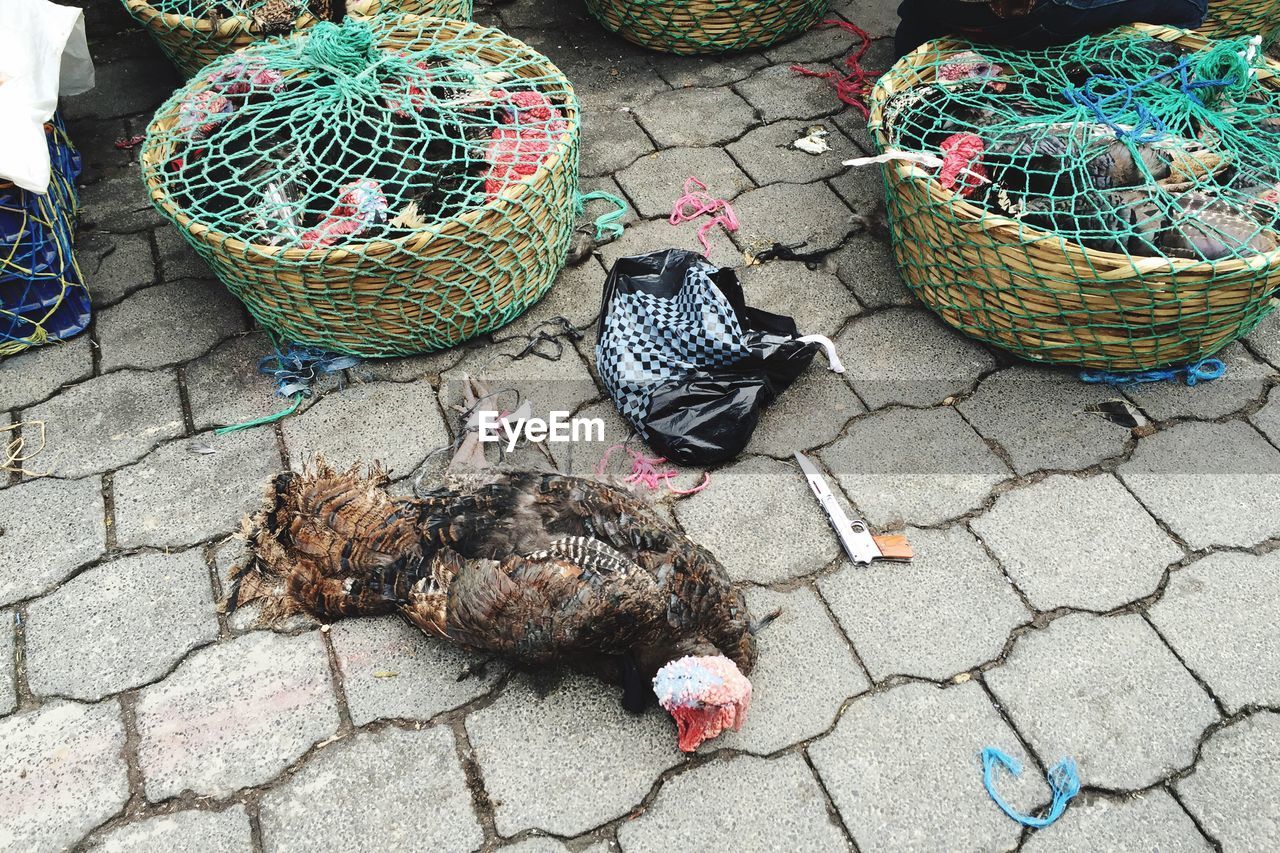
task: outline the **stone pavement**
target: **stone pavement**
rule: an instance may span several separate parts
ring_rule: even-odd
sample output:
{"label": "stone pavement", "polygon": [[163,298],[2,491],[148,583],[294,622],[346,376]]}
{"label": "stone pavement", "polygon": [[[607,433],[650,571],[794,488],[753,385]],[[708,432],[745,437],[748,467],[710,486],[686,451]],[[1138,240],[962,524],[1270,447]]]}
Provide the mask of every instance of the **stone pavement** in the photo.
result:
{"label": "stone pavement", "polygon": [[[144,198],[134,153],[115,150],[114,140],[139,132],[176,78],[114,0],[93,0],[90,16],[100,87],[65,106],[87,164],[80,257],[98,312],[88,334],[0,362],[0,417],[47,426],[46,451],[31,464],[51,475],[0,482],[0,849],[17,851],[558,850],[1164,851],[1280,849],[1280,390],[1280,316],[1228,351],[1228,378],[1194,389],[1168,384],[1127,394],[1156,427],[1142,439],[1086,409],[1116,392],[1080,384],[1072,374],[1027,366],[952,333],[915,302],[897,278],[881,227],[882,193],[874,173],[848,173],[838,161],[868,144],[862,120],[837,102],[826,82],[794,76],[789,63],[827,64],[848,49],[845,35],[822,30],[759,55],[697,60],[649,54],[601,33],[575,0],[512,0],[477,13],[545,51],[574,79],[585,107],[583,184],[625,194],[635,208],[625,235],[565,274],[547,299],[498,339],[560,314],[583,326],[594,316],[606,264],[622,255],[695,242],[693,227],[671,228],[663,218],[690,173],[735,204],[743,232],[715,239],[713,259],[731,265],[758,238],[834,250],[818,270],[780,261],[745,271],[749,299],[836,339],[850,369],[846,382],[816,367],[765,416],[748,456],[715,473],[709,490],[673,505],[673,517],[723,559],[758,612],[783,609],[762,640],[753,711],[745,729],[683,757],[665,715],[627,716],[614,689],[578,678],[490,668],[485,676],[456,680],[467,659],[389,618],[256,631],[251,614],[222,615],[223,577],[242,552],[231,534],[271,473],[321,450],[337,461],[382,458],[402,477],[434,471],[427,452],[449,441],[448,378],[470,369],[533,396],[536,406],[607,418],[610,442],[627,434],[594,380],[590,336],[555,361],[510,358],[522,341],[480,342],[445,353],[364,365],[280,426],[215,437],[211,428],[266,414],[281,405],[253,368],[268,342]],[[793,449],[811,450],[856,509],[878,526],[907,531],[919,556],[911,565],[847,566],[792,462]],[[981,784],[980,749],[994,744],[1022,761],[1027,772],[1001,786],[1023,810],[1046,804],[1045,769],[1063,755],[1078,760],[1085,792],[1049,830],[1024,831],[989,802]],[[835,5],[877,37],[868,66],[890,59],[891,3]],[[836,153],[814,158],[786,147],[815,121],[831,129]],[[605,445],[556,446],[555,464],[589,472]]]}

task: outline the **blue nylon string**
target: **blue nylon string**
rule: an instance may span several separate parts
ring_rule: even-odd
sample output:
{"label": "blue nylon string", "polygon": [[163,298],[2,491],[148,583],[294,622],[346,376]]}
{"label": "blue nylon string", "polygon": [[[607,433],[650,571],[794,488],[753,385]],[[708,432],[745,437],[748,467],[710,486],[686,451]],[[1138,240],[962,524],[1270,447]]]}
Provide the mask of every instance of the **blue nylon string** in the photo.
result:
{"label": "blue nylon string", "polygon": [[1070,800],[1079,793],[1080,783],[1075,762],[1066,758],[1062,759],[1049,770],[1048,781],[1053,794],[1050,810],[1044,817],[1034,817],[1020,813],[1000,796],[993,785],[996,766],[1001,766],[1015,777],[1021,775],[1021,766],[1015,759],[995,747],[987,747],[982,750],[983,783],[989,796],[1006,815],[1023,825],[1033,828],[1044,828],[1056,821],[1064,812]]}
{"label": "blue nylon string", "polygon": [[1226,365],[1218,358],[1207,358],[1197,362],[1175,367],[1128,373],[1116,373],[1095,369],[1085,369],[1079,375],[1080,380],[1089,384],[1104,384],[1114,386],[1122,386],[1172,380],[1181,378],[1189,386],[1194,386],[1200,382],[1209,382],[1220,378],[1226,373]]}
{"label": "blue nylon string", "polygon": [[354,356],[335,354],[314,347],[291,345],[282,350],[278,347],[275,352],[260,359],[258,366],[259,372],[276,380],[276,394],[286,398],[298,393],[310,398],[312,392],[311,385],[323,376],[354,367],[360,363],[360,359]]}

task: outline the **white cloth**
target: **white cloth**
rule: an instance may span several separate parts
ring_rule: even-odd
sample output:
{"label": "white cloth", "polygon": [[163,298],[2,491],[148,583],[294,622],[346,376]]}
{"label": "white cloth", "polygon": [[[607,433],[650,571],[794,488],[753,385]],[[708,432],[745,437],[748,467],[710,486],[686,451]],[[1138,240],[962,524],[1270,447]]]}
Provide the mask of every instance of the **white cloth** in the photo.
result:
{"label": "white cloth", "polygon": [[59,94],[72,95],[87,91],[94,87],[94,71],[87,45],[82,10],[42,0],[0,0],[0,129],[0,179],[9,180],[21,188],[38,193],[47,193],[50,174],[50,162],[43,125],[54,115]]}

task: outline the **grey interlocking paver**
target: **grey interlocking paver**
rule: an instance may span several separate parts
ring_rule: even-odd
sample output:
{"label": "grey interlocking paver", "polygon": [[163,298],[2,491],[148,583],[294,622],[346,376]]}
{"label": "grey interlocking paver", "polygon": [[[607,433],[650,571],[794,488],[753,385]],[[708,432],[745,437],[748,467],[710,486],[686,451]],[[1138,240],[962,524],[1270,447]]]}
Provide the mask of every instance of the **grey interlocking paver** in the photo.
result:
{"label": "grey interlocking paver", "polygon": [[[892,3],[872,4],[860,2],[856,0],[837,0],[830,6],[830,12],[841,16],[855,23],[877,41],[894,33],[897,26],[898,18],[895,11],[897,7]],[[867,69],[882,69],[888,67],[883,63],[876,65],[865,62]],[[856,47],[858,43],[856,38],[850,38],[851,47]]]}
{"label": "grey interlocking paver", "polygon": [[1251,422],[1275,445],[1280,446],[1280,390],[1273,389],[1270,393],[1264,406],[1251,416]]}
{"label": "grey interlocking paver", "polygon": [[[1011,849],[1017,842],[1020,827],[1001,812],[982,789],[980,751],[986,746],[996,746],[1028,767],[1034,767],[1016,737],[975,682],[944,689],[916,682],[854,700],[830,735],[808,748],[812,761],[860,851],[982,851]],[[1016,779],[1006,776],[1001,782],[1001,795],[1024,811],[1048,799],[1048,788],[1032,769]]]}
{"label": "grey interlocking paver", "polygon": [[14,614],[9,611],[0,611],[0,715],[5,715],[13,711],[17,706],[15,646],[15,625]]}
{"label": "grey interlocking paver", "polygon": [[[781,120],[752,130],[741,139],[730,144],[724,149],[743,165],[751,179],[761,186],[777,182],[808,183],[839,174],[845,170],[842,161],[862,154],[831,122],[815,121]],[[826,141],[832,150],[818,155],[807,153],[794,147],[794,141],[809,134],[812,127],[820,127],[827,131]]]}
{"label": "grey interlocking paver", "polygon": [[679,89],[659,93],[634,110],[641,124],[661,148],[684,146],[706,146],[729,141],[740,136],[756,121],[755,112],[750,104],[728,87]]}
{"label": "grey interlocking paver", "polygon": [[1086,409],[1118,396],[1112,389],[1080,382],[1074,374],[1064,371],[1017,365],[984,378],[970,398],[958,404],[957,408],[982,436],[997,442],[1007,453],[1015,470],[1021,475],[1043,470],[1079,470],[1123,453],[1131,435],[1130,430]]}
{"label": "grey interlocking paver", "polygon": [[496,339],[529,334],[540,327],[549,334],[560,331],[559,327],[550,323],[554,318],[563,317],[580,330],[590,326],[599,314],[606,273],[601,263],[594,257],[589,257],[581,263],[562,270],[553,286],[542,299],[525,314],[493,334]]}
{"label": "grey interlocking paver", "polygon": [[152,681],[167,672],[193,647],[215,640],[218,630],[208,570],[199,548],[176,554],[144,553],[111,561],[88,570],[29,607],[26,621],[27,677],[32,692],[38,696],[58,696],[90,701]]}
{"label": "grey interlocking paver", "polygon": [[744,853],[784,850],[793,851],[831,851],[850,849],[847,841],[828,815],[824,794],[801,756],[791,753],[773,761],[744,755],[708,764],[668,780],[642,816],[619,827],[619,844],[629,853],[656,853],[670,850],[674,839],[689,839],[679,847],[692,851],[714,851],[730,849]]}
{"label": "grey interlocking paver", "polygon": [[155,803],[189,789],[201,795],[226,797],[242,787],[266,783],[318,742],[336,733],[339,721],[325,648],[317,631],[289,638],[268,632],[255,632],[195,652],[162,682],[145,688],[137,698],[138,755],[147,799]]}
{"label": "grey interlocking paver", "polygon": [[753,183],[738,167],[726,151],[719,148],[668,148],[641,157],[616,175],[616,179],[643,218],[670,217],[674,204],[683,194],[683,187],[688,177],[695,177],[707,187],[706,191],[715,198],[731,201],[744,191],[754,187]]}
{"label": "grey interlocking paver", "polygon": [[420,381],[402,384],[383,382],[348,386],[325,396],[301,414],[282,421],[282,430],[294,468],[310,463],[316,454],[323,454],[330,463],[344,468],[358,462],[380,462],[395,475],[402,476],[412,472],[431,450],[449,443],[449,438],[434,390],[428,382]]}
{"label": "grey interlocking paver", "polygon": [[587,176],[598,176],[612,174],[628,166],[642,156],[652,151],[654,147],[653,143],[638,124],[630,108],[589,112],[583,116],[581,128],[581,173]]}
{"label": "grey interlocking paver", "polygon": [[0,490],[0,606],[38,594],[69,575],[80,566],[104,553],[106,548],[104,505],[100,483],[95,479],[72,481],[42,479]]}
{"label": "grey interlocking paver", "polygon": [[92,344],[88,336],[83,335],[64,342],[58,342],[27,350],[0,360],[0,411],[23,408],[50,397],[62,386],[88,378],[92,370]]}
{"label": "grey interlocking paver", "polygon": [[767,49],[764,54],[773,64],[785,66],[794,63],[815,63],[814,70],[825,70],[819,61],[841,57],[847,53],[851,45],[851,37],[840,28],[832,26],[824,26],[819,22],[806,32],[795,38],[781,42]]}
{"label": "grey interlocking paver", "polygon": [[80,240],[77,246],[77,256],[94,306],[99,307],[115,304],[129,294],[156,283],[157,273],[150,236],[147,232],[124,234],[114,234],[96,229]]}
{"label": "grey interlocking paver", "polygon": [[762,411],[756,431],[748,448],[749,452],[783,458],[790,458],[795,451],[815,448],[833,441],[841,432],[849,419],[866,411],[864,406],[841,376],[828,370],[825,354],[819,353],[807,371],[780,397]]}
{"label": "grey interlocking paver", "polygon": [[835,559],[839,547],[796,465],[755,457],[740,461],[715,473],[715,487],[678,503],[676,513],[689,535],[718,555],[732,577],[759,583],[771,583],[816,572]]}
{"label": "grey interlocking paver", "polygon": [[[739,274],[748,302],[771,312],[792,316],[801,335],[819,334],[834,338],[846,321],[861,312],[860,304],[835,276],[820,269],[810,270],[801,262],[772,261],[740,269]],[[820,351],[814,361],[826,364],[826,356]],[[840,354],[855,360],[860,353],[849,352]]]}
{"label": "grey interlocking paver", "polygon": [[1152,418],[1158,420],[1189,417],[1204,420],[1219,418],[1237,411],[1263,396],[1272,378],[1277,376],[1276,369],[1254,358],[1244,347],[1237,343],[1225,348],[1218,356],[1227,366],[1226,374],[1219,379],[1190,386],[1181,381],[1171,381],[1141,384],[1126,389],[1125,393]]}
{"label": "grey interlocking paver", "polygon": [[150,201],[145,187],[134,169],[128,168],[107,173],[102,179],[88,186],[82,191],[79,215],[81,227],[87,229],[99,229],[109,234],[120,234],[141,232],[164,224],[164,220]]}
{"label": "grey interlocking paver", "polygon": [[[1280,533],[1280,514],[1258,510],[1280,502],[1280,452],[1244,422],[1215,423],[1185,422],[1141,440],[1131,459],[1118,469],[1118,475],[1156,517],[1165,522],[1194,549],[1217,545],[1250,546]],[[1230,453],[1219,452],[1230,447]]]}
{"label": "grey interlocking paver", "polygon": [[382,718],[398,718],[424,721],[482,695],[492,687],[505,668],[495,661],[486,670],[460,681],[460,673],[480,659],[473,653],[467,653],[434,638],[396,618],[387,617],[343,622],[333,626],[330,633],[352,719],[357,726]]}
{"label": "grey interlocking paver", "polygon": [[1275,840],[1280,819],[1280,800],[1275,796],[1280,787],[1280,713],[1263,711],[1214,733],[1205,743],[1194,773],[1176,783],[1176,790],[1190,812],[1226,852],[1241,853],[1262,849]]}
{"label": "grey interlocking paver", "polygon": [[819,580],[819,588],[873,677],[879,680],[892,675],[910,675],[942,680],[998,657],[1011,630],[1032,617],[994,563],[971,534],[960,526],[941,531],[907,529],[916,557],[910,564],[876,562],[868,566],[846,564],[840,571]]}
{"label": "grey interlocking paver", "polygon": [[849,210],[823,182],[805,184],[778,183],[745,192],[735,200],[733,206],[741,227],[735,235],[736,243],[745,249],[761,250],[771,248],[774,243],[789,245],[803,243],[802,252],[820,252],[836,248],[853,229]]}
{"label": "grey interlocking paver", "polygon": [[247,328],[242,306],[219,282],[206,280],[188,280],[145,289],[123,302],[98,312],[96,329],[102,354],[101,367],[104,372],[126,367],[155,368],[185,361],[203,354],[222,340]]}
{"label": "grey interlocking paver", "polygon": [[438,727],[420,731],[407,731],[391,728],[376,732],[362,732],[328,747],[285,783],[265,795],[259,811],[264,852],[304,849],[323,852],[416,849],[456,853],[478,849],[485,837],[472,809],[470,792],[456,753],[451,731]]}
{"label": "grey interlocking paver", "polygon": [[761,55],[748,52],[706,56],[684,56],[671,54],[653,53],[651,63],[658,74],[672,86],[678,88],[701,87],[714,87],[737,82],[746,78],[769,63]]}
{"label": "grey interlocking paver", "polygon": [[1085,794],[1072,801],[1070,808],[1070,818],[1033,832],[1021,849],[1027,853],[1096,853],[1103,850],[1112,853],[1208,853],[1212,848],[1187,814],[1164,789],[1156,788],[1130,798],[1117,799]]}
{"label": "grey interlocking paver", "polygon": [[155,231],[154,237],[160,266],[160,273],[162,280],[170,282],[183,279],[213,279],[213,273],[208,265],[174,227],[161,227]]}
{"label": "grey interlocking paver", "polygon": [[[918,406],[932,405],[971,388],[982,374],[995,366],[994,358],[982,347],[948,328],[927,312],[902,308],[891,308],[856,320],[837,340],[840,350],[850,354],[847,377],[861,398],[874,410],[894,403]],[[901,346],[907,339],[913,343],[909,348]]]}
{"label": "grey interlocking paver", "polygon": [[1038,610],[1071,607],[1105,611],[1154,593],[1163,578],[1166,567],[1184,554],[1123,486],[1109,473],[1081,479],[1057,474],[1038,483],[1001,495],[988,512],[970,524],[1000,561],[1004,569]]}
{"label": "grey interlocking paver", "polygon": [[1272,312],[1260,322],[1257,326],[1245,339],[1250,348],[1259,354],[1262,358],[1275,367],[1280,368],[1280,313]]}
{"label": "grey interlocking paver", "polygon": [[1109,617],[1074,613],[1019,638],[1005,664],[986,673],[987,682],[1038,755],[1049,763],[1068,755],[1078,763],[1082,784],[1120,790],[1146,787],[1191,764],[1199,737],[1219,717],[1210,698],[1139,615]]}
{"label": "grey interlocking paver", "polygon": [[832,85],[824,80],[803,76],[791,70],[788,65],[772,65],[735,84],[733,88],[744,97],[766,122],[788,119],[808,120],[831,115],[845,106],[837,99]]}
{"label": "grey interlocking paver", "polygon": [[[194,426],[199,430],[245,422],[272,414],[289,406],[290,400],[275,395],[275,382],[258,371],[259,360],[273,352],[273,347],[265,331],[238,335],[221,344],[205,355],[189,363],[184,369],[184,378]],[[313,391],[333,390],[337,380],[328,383],[318,382],[313,384]]]}
{"label": "grey interlocking paver", "polygon": [[675,744],[675,725],[663,711],[652,709],[638,718],[622,709],[620,689],[601,690],[600,685],[581,676],[569,676],[541,700],[524,677],[516,678],[493,704],[466,717],[466,728],[489,793],[494,800],[496,827],[503,836],[533,827],[560,835],[576,835],[626,813],[646,795],[660,773],[682,761]]}
{"label": "grey interlocking paver", "polygon": [[96,69],[96,87],[87,93],[64,99],[63,114],[69,119],[92,118],[111,118],[151,111],[166,99],[180,82],[176,71],[170,66],[140,58],[119,58],[98,65]]}
{"label": "grey interlocking paver", "polygon": [[274,434],[270,429],[254,429],[218,436],[208,433],[167,443],[140,462],[116,472],[113,481],[117,541],[121,547],[148,546],[163,547],[192,544],[236,529],[241,518],[261,502],[261,485],[280,468],[280,458]]}
{"label": "grey interlocking paver", "polygon": [[762,618],[780,607],[782,613],[757,636],[759,659],[750,677],[753,688],[752,701],[746,724],[740,732],[729,732],[701,747],[704,752],[726,747],[764,755],[824,733],[832,725],[843,702],[871,686],[816,594],[806,586],[787,593],[754,588],[747,593],[748,606],[756,618]]}
{"label": "grey interlocking paver", "polygon": [[1153,623],[1190,669],[1204,679],[1214,693],[1231,712],[1248,705],[1280,706],[1280,668],[1273,663],[1280,659],[1280,551],[1261,556],[1238,553],[1214,553],[1173,573],[1163,595],[1149,611]]}
{"label": "grey interlocking paver", "polygon": [[886,223],[884,187],[882,177],[876,167],[850,167],[845,173],[832,178],[829,182],[835,191],[855,213],[862,230],[871,231],[877,236],[887,238],[889,232]]}
{"label": "grey interlocking paver", "polygon": [[238,804],[221,811],[187,810],[145,819],[136,823],[127,824],[105,834],[99,841],[88,848],[89,853],[248,853],[252,850],[250,822],[243,806]]}
{"label": "grey interlocking paver", "polygon": [[705,222],[705,218],[673,226],[665,219],[642,222],[628,227],[622,236],[602,246],[599,252],[607,270],[621,257],[642,255],[671,248],[687,249],[707,256],[713,264],[723,267],[738,267],[743,263],[742,254],[730,237],[719,225],[714,227],[706,234],[711,250],[708,254],[702,247],[698,239],[698,231]]}
{"label": "grey interlocking paver", "polygon": [[46,433],[46,448],[39,458],[40,469],[61,477],[80,477],[109,470],[138,460],[163,441],[181,435],[184,429],[176,377],[173,373],[124,370],[81,382],[49,400],[23,412],[24,421],[44,421]]}
{"label": "grey interlocking paver", "polygon": [[90,830],[122,809],[129,795],[129,783],[124,756],[125,734],[118,703],[110,701],[92,705],[64,702],[49,703],[38,709],[0,720],[0,827],[0,839],[7,849],[36,853],[65,850]]}
{"label": "grey interlocking paver", "polygon": [[893,258],[890,246],[885,242],[868,234],[855,234],[848,238],[843,247],[828,256],[827,262],[834,272],[855,294],[862,304],[870,308],[879,308],[894,305],[915,305],[915,300],[900,276]]}
{"label": "grey interlocking paver", "polygon": [[854,419],[843,437],[820,453],[848,495],[875,527],[906,524],[935,525],[980,507],[994,486],[1011,475],[1008,469],[952,408],[923,409],[891,409]]}

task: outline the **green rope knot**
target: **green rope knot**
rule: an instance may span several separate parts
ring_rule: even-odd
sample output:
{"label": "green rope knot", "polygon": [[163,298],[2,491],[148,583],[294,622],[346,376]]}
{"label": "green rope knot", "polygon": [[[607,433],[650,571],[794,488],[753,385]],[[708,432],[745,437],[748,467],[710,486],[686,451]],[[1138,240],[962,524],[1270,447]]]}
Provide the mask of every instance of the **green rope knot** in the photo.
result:
{"label": "green rope knot", "polygon": [[1196,54],[1192,62],[1193,78],[1199,81],[1210,81],[1214,84],[1200,89],[1201,100],[1208,106],[1227,101],[1241,101],[1248,93],[1252,84],[1256,56],[1251,56],[1247,46],[1242,49],[1242,43],[1238,40],[1219,42],[1209,49]]}
{"label": "green rope knot", "polygon": [[301,57],[307,65],[319,70],[325,70],[348,76],[356,76],[377,62],[380,54],[372,28],[363,21],[347,18],[339,25],[328,22],[317,23],[310,31],[301,48]]}

